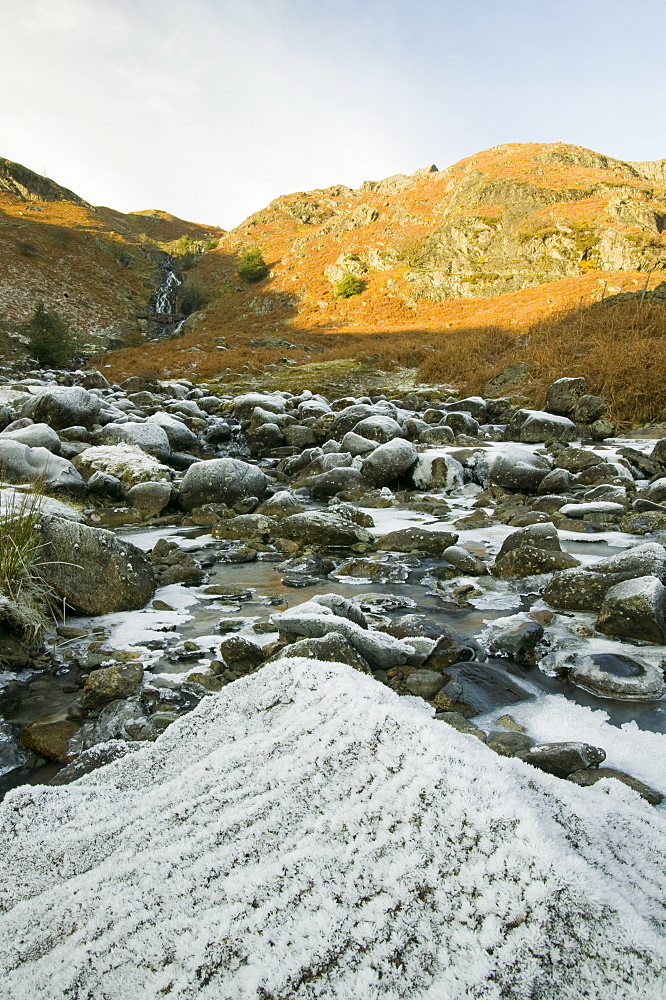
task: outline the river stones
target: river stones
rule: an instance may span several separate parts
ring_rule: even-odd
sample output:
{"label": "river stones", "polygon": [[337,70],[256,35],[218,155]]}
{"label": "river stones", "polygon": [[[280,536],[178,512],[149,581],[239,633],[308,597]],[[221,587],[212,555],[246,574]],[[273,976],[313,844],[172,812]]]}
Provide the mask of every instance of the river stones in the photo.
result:
{"label": "river stones", "polygon": [[81,425],[89,429],[95,423],[101,408],[101,402],[98,396],[79,386],[48,386],[24,404],[20,416],[29,417],[36,422],[42,421],[56,430],[74,425]]}
{"label": "river stones", "polygon": [[122,424],[107,424],[104,428],[93,435],[93,444],[116,444],[123,442],[136,446],[161,461],[168,460],[171,448],[166,431],[160,426],[149,422],[139,423],[130,421]]}
{"label": "river stones", "polygon": [[430,701],[441,689],[444,686],[445,680],[441,673],[424,668],[420,669],[416,668],[408,677],[406,681],[406,687],[410,694]]}
{"label": "river stones", "polygon": [[568,553],[562,552],[557,529],[549,522],[529,525],[514,532],[505,539],[496,558],[493,568],[493,574],[500,578],[509,578],[550,572],[576,567],[580,562]]}
{"label": "river stones", "polygon": [[146,423],[158,425],[166,434],[170,448],[176,451],[192,452],[199,450],[199,438],[185,424],[182,420],[177,419],[174,415],[162,411],[158,411],[149,417]]}
{"label": "river stones", "polygon": [[207,503],[224,503],[231,507],[238,501],[250,496],[260,499],[265,495],[269,480],[260,469],[240,460],[229,458],[224,458],[198,462],[190,467],[183,478],[179,493],[179,503],[184,510],[188,511]]}
{"label": "river stones", "polygon": [[280,536],[297,541],[336,547],[348,547],[359,543],[372,544],[375,540],[368,530],[348,519],[339,515],[321,511],[310,511],[288,517],[276,531]]}
{"label": "river stones", "polygon": [[587,381],[582,377],[574,378],[560,378],[550,385],[546,393],[545,410],[551,413],[565,416],[572,413],[579,399],[587,393]]}
{"label": "river stones", "polygon": [[547,671],[566,672],[572,683],[601,697],[632,701],[650,701],[660,699],[666,691],[663,669],[635,656],[616,652],[572,652],[560,651],[548,655],[541,663]]}
{"label": "river stones", "polygon": [[139,663],[127,662],[99,668],[90,673],[85,681],[81,697],[81,703],[84,709],[94,709],[118,699],[126,698],[133,694],[143,679],[143,666]]}
{"label": "river stones", "polygon": [[19,738],[24,748],[44,758],[60,763],[65,763],[71,760],[74,755],[69,747],[70,741],[79,730],[81,724],[68,720],[61,720],[52,722],[44,722],[38,721],[30,723],[22,729]]}
{"label": "river stones", "polygon": [[569,742],[538,744],[517,755],[525,762],[546,772],[561,777],[566,777],[575,772],[601,763],[607,755],[603,749],[582,742],[568,741]]}
{"label": "river stones", "polygon": [[40,483],[47,492],[60,493],[77,497],[85,494],[85,484],[80,474],[71,462],[42,447],[32,448],[7,436],[5,440],[0,434],[0,466],[4,481],[16,483]]}
{"label": "river stones", "polygon": [[[515,444],[505,444],[499,451],[492,453],[483,453],[478,456],[475,465],[479,480],[484,486],[496,485],[509,489],[527,493],[535,493],[544,478],[551,470],[551,466],[545,458]],[[548,492],[554,492],[549,487]]]}
{"label": "river stones", "polygon": [[294,657],[304,657],[322,662],[334,662],[346,664],[364,673],[372,673],[371,669],[367,661],[355,650],[353,646],[341,633],[333,631],[320,638],[312,638],[299,640],[286,646],[270,657],[268,662]]}
{"label": "river stones", "polygon": [[39,574],[71,608],[84,614],[95,615],[142,608],[152,595],[155,587],[155,579],[149,560],[140,549],[109,531],[54,517],[43,517],[41,524],[41,535],[43,547],[40,553]]}
{"label": "river stones", "polygon": [[85,479],[98,471],[118,479],[126,492],[138,482],[151,482],[164,481],[170,483],[173,474],[171,470],[159,462],[156,458],[137,446],[126,443],[120,443],[116,445],[103,445],[88,448],[76,457],[72,463]]}
{"label": "river stones", "polygon": [[363,476],[376,486],[385,486],[389,485],[408,473],[411,468],[416,464],[418,456],[415,446],[411,443],[401,438],[396,438],[378,446],[363,462],[362,469]]}
{"label": "river stones", "polygon": [[442,531],[433,531],[419,527],[408,527],[390,532],[380,537],[377,544],[378,549],[400,552],[422,551],[431,554],[442,554],[446,549],[455,544],[458,539],[458,534]]}
{"label": "river stones", "polygon": [[399,423],[391,417],[379,414],[367,417],[357,423],[353,428],[353,433],[361,437],[380,444],[386,443],[395,438],[401,438],[405,437],[405,433]]}
{"label": "river stones", "polygon": [[0,440],[7,439],[15,440],[32,448],[45,448],[57,456],[61,451],[61,441],[59,435],[45,423],[31,423],[13,430],[11,425],[0,434]]}
{"label": "river stones", "polygon": [[595,627],[601,632],[608,635],[638,639],[661,644],[666,643],[666,588],[656,576],[643,576],[616,584],[605,595]]}
{"label": "river stones", "polygon": [[522,686],[503,670],[486,663],[475,661],[468,661],[454,664],[446,669],[445,674],[447,681],[440,694],[446,697],[458,710],[467,715],[482,714],[503,705],[515,704],[532,696]]}

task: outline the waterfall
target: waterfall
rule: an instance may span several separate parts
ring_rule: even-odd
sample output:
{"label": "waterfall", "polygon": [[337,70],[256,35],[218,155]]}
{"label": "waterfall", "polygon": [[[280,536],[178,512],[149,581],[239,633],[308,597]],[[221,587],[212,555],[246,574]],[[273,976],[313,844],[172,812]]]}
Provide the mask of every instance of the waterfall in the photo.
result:
{"label": "waterfall", "polygon": [[146,334],[147,340],[162,340],[179,333],[184,323],[184,319],[178,308],[177,294],[179,288],[183,283],[173,266],[173,259],[168,257],[162,261],[162,279],[151,299],[148,314],[148,329]]}
{"label": "waterfall", "polygon": [[175,300],[177,288],[183,283],[172,270],[168,269],[160,286],[154,296],[153,311],[157,316],[170,316],[174,314],[175,310]]}

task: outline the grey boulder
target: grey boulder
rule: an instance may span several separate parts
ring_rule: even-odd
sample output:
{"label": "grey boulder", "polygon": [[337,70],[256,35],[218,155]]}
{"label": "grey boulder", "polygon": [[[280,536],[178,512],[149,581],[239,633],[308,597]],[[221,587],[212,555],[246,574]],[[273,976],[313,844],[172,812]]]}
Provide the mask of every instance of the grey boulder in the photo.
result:
{"label": "grey boulder", "polygon": [[644,576],[618,583],[607,592],[603,601],[595,627],[599,631],[609,635],[638,639],[661,644],[666,643],[666,588],[656,576]]}
{"label": "grey boulder", "polygon": [[247,497],[254,497],[261,499],[265,495],[269,480],[260,469],[240,460],[228,458],[199,462],[189,467],[180,485],[179,504],[186,512],[207,503],[224,503],[230,506]]}
{"label": "grey boulder", "polygon": [[401,438],[397,438],[380,445],[364,460],[362,468],[363,476],[379,487],[389,485],[408,473],[411,468],[416,464],[418,456],[415,446],[411,443]]}
{"label": "grey boulder", "polygon": [[80,425],[89,428],[95,423],[101,408],[100,398],[79,386],[69,387],[55,386],[44,389],[22,407],[21,416],[29,417],[36,422],[44,422],[56,430],[75,425]]}
{"label": "grey boulder", "polygon": [[46,491],[79,496],[85,494],[85,484],[81,476],[69,460],[55,455],[44,447],[32,448],[10,438],[4,439],[0,434],[0,467],[4,480],[14,483],[42,483]]}
{"label": "grey boulder", "polygon": [[148,422],[140,423],[131,421],[121,424],[108,424],[94,435],[94,444],[99,445],[115,445],[123,442],[136,446],[161,461],[168,459],[171,449],[166,431],[161,426]]}

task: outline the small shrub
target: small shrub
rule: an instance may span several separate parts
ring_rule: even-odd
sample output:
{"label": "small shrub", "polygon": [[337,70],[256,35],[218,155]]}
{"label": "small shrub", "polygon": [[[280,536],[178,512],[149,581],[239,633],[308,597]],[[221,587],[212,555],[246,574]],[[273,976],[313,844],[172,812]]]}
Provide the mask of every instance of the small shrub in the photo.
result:
{"label": "small shrub", "polygon": [[20,255],[29,258],[33,258],[38,256],[38,250],[32,243],[25,241],[21,241],[16,244],[16,252]]}
{"label": "small shrub", "polygon": [[348,271],[335,287],[335,296],[341,298],[349,298],[360,293],[364,290],[365,286],[363,281],[355,275]]}
{"label": "small shrub", "polygon": [[205,307],[209,301],[209,296],[205,290],[197,284],[192,283],[185,286],[181,292],[179,301],[181,314],[187,316]]}
{"label": "small shrub", "polygon": [[54,310],[49,311],[45,309],[44,303],[40,300],[30,321],[24,325],[23,330],[28,339],[28,346],[31,353],[39,363],[46,365],[65,366],[71,364],[76,356],[78,349],[77,339],[71,332],[65,320]]}
{"label": "small shrub", "polygon": [[269,272],[269,268],[265,261],[261,252],[258,248],[254,248],[240,254],[237,264],[237,273],[240,278],[250,283],[258,282],[267,276]]}

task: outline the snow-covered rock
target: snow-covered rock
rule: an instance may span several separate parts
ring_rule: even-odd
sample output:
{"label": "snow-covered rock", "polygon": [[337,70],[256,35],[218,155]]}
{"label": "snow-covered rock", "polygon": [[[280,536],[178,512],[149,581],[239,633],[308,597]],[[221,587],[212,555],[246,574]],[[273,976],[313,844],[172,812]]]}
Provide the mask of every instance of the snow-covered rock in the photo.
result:
{"label": "snow-covered rock", "polygon": [[234,1000],[259,996],[338,1000],[485,1000],[538,997],[542,1000],[654,1000],[666,987],[664,920],[666,826],[662,817],[622,783],[606,780],[584,789],[515,760],[496,755],[480,741],[430,717],[422,702],[400,698],[351,667],[293,658],[275,663],[209,697],[156,740],[65,787],[24,786],[10,792],[0,808],[0,899],[0,993],[15,1000],[49,1000],[65,996]]}

